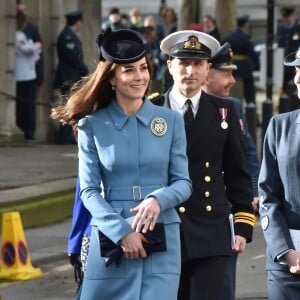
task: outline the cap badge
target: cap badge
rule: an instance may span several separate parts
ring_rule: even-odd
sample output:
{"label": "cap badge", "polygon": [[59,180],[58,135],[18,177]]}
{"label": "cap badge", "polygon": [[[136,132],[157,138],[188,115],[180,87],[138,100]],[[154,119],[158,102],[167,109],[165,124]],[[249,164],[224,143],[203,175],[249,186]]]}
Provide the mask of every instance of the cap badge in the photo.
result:
{"label": "cap badge", "polygon": [[233,54],[233,52],[231,48],[229,48],[229,50],[228,48],[229,56],[232,60]]}
{"label": "cap badge", "polygon": [[166,121],[162,118],[161,117],[157,117],[153,119],[151,123],[151,130],[154,135],[158,136],[162,136],[166,133],[167,129],[167,125]]}
{"label": "cap badge", "polygon": [[195,49],[200,50],[202,46],[200,42],[199,42],[197,37],[195,36],[190,36],[187,41],[184,42],[183,50],[184,49],[189,49],[193,50]]}

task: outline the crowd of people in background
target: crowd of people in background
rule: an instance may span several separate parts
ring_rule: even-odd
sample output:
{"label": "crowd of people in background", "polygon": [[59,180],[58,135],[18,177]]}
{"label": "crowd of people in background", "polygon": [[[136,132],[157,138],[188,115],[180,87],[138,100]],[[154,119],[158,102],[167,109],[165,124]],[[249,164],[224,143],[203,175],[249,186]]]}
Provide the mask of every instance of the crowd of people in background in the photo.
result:
{"label": "crowd of people in background", "polygon": [[[140,9],[135,7],[122,12],[119,7],[111,7],[103,22],[99,25],[101,33],[109,28],[113,30],[126,28],[138,31],[145,36],[150,48],[149,54],[153,70],[153,80],[159,82],[160,92],[166,91],[173,82],[166,66],[167,56],[158,48],[164,37],[178,30],[178,18],[177,13],[172,7],[162,6],[157,15],[147,15]],[[256,91],[253,72],[260,69],[259,53],[255,49],[251,34],[251,21],[249,15],[239,15],[236,20],[236,28],[231,32],[221,34],[216,21],[212,15],[206,14],[201,17],[200,23],[190,23],[185,26],[184,30],[194,30],[206,33],[217,39],[222,44],[229,41],[233,54],[233,59],[238,68],[232,72],[235,78],[243,83],[243,97],[247,104],[256,104]],[[19,94],[24,94],[23,87],[27,90],[29,82],[26,78],[25,87],[21,77],[22,73],[18,72],[17,99],[22,99],[17,102],[16,118],[18,126],[24,133],[24,141],[29,142],[35,140],[35,106],[36,90],[43,82],[43,59],[41,38],[38,27],[27,21],[26,6],[22,0],[17,0],[18,21],[24,15],[23,25],[18,25],[29,41],[39,48],[34,51],[39,53],[32,55],[35,66],[35,84],[29,88],[28,105],[24,105],[24,100]],[[294,7],[283,7],[280,11],[282,17],[274,41],[279,47],[284,49],[284,55],[295,51],[299,48],[300,34],[300,25],[297,21]],[[66,48],[61,42],[61,37],[57,38],[57,53],[59,60],[56,73],[54,88],[64,95],[67,90],[65,82],[76,82],[78,78],[88,73],[87,68],[75,78],[68,78],[72,72],[64,71],[66,78],[58,78],[63,69],[62,64],[66,66],[70,63],[70,69],[75,62],[68,62],[69,55],[64,55],[63,45]],[[78,63],[84,64],[83,53],[79,34],[81,26],[82,16],[82,11],[75,25],[70,23],[71,16],[66,16],[66,28],[71,28],[71,33],[76,32],[71,37],[74,41]],[[283,92],[290,94],[294,92],[295,88],[292,81],[294,72],[285,66],[283,80]],[[74,139],[70,136],[71,130],[61,126],[58,138],[59,143],[73,143]],[[19,47],[18,62],[22,52]],[[22,112],[26,111],[28,116],[24,118]],[[62,35],[69,37],[66,32]],[[58,80],[63,81],[58,84]]]}

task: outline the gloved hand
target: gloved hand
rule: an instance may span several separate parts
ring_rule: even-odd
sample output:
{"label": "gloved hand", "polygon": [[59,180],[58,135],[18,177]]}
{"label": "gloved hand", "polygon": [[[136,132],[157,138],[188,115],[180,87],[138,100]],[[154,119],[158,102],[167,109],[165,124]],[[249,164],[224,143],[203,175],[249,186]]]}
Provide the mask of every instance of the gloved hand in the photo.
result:
{"label": "gloved hand", "polygon": [[70,253],[68,254],[69,260],[69,261],[72,266],[79,265],[81,266],[80,255],[75,253]]}
{"label": "gloved hand", "polygon": [[77,285],[78,288],[78,290],[82,282],[83,278],[82,264],[80,260],[80,255],[75,253],[72,253],[68,254],[70,264],[74,267],[74,275],[75,281]]}

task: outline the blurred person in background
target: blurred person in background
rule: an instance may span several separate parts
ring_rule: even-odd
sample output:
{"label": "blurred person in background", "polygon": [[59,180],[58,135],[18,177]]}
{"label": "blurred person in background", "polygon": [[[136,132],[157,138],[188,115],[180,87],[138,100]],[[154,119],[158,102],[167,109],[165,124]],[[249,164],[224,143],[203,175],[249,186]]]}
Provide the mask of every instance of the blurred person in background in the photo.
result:
{"label": "blurred person in background", "polygon": [[141,12],[138,8],[131,8],[128,13],[130,20],[129,24],[129,28],[133,30],[137,30],[143,26],[143,21],[142,17]]}
{"label": "blurred person in background", "polygon": [[[121,29],[125,27],[123,23],[121,21],[121,15],[120,11],[118,7],[112,7],[109,11],[108,15],[108,19],[101,24],[101,31],[105,31],[109,28],[112,30]],[[129,22],[128,26],[130,24]]]}
{"label": "blurred person in background", "polygon": [[157,73],[159,70],[159,56],[160,50],[157,43],[157,36],[155,28],[151,26],[142,26],[137,30],[143,34],[147,41],[149,46],[149,51],[148,55],[150,59],[152,65],[153,73],[154,78],[157,78]]}
{"label": "blurred person in background", "polygon": [[[82,44],[79,35],[82,25],[83,13],[80,11],[75,11],[65,14],[66,21],[66,25],[59,35],[57,40],[56,47],[58,59],[58,65],[56,69],[54,83],[54,87],[59,90],[62,97],[67,97],[72,85],[88,74],[88,69],[84,62]],[[60,124],[58,142],[61,144],[72,144],[76,143],[73,135],[71,126],[67,124]]]}
{"label": "blurred person in background", "polygon": [[27,7],[26,6],[21,0],[17,0],[17,12],[21,12],[22,13],[26,16],[26,20],[23,28],[22,31],[26,34],[27,38],[31,39],[34,43],[38,43],[41,45],[40,49],[39,58],[36,63],[35,65],[36,73],[36,79],[38,87],[43,83],[44,79],[44,62],[42,48],[42,41],[39,29],[36,25],[28,21],[27,11]]}
{"label": "blurred person in background", "polygon": [[219,42],[221,38],[219,30],[217,26],[216,21],[211,15],[204,15],[202,19],[203,31],[208,34],[209,34],[215,38],[216,38]]}
{"label": "blurred person in background", "polygon": [[27,22],[27,16],[21,11],[17,11],[16,26],[17,29],[16,34],[16,63],[15,67],[16,91],[16,125],[22,130],[24,137],[24,142],[28,143],[35,140],[36,120],[36,101],[37,85],[36,64],[40,57],[42,46],[40,42],[35,42],[31,39],[23,32]]}
{"label": "blurred person in background", "polygon": [[[177,22],[178,20],[177,15],[174,9],[170,7],[163,7],[161,11],[160,12],[160,19],[157,25],[157,34],[158,44],[160,44],[163,39],[168,35],[177,31]],[[168,58],[163,52],[160,52],[159,61],[159,65],[160,65],[158,74],[157,79],[161,79],[164,71],[166,67],[166,62]]]}
{"label": "blurred person in background", "polygon": [[247,14],[236,17],[236,29],[226,34],[222,42],[222,43],[229,42],[231,46],[233,53],[233,63],[237,65],[237,70],[234,71],[233,74],[236,79],[239,78],[243,81],[243,94],[244,98],[249,105],[251,103],[256,104],[256,89],[254,83],[254,78],[253,71],[259,69],[259,55],[255,52],[253,43],[249,32],[250,30],[250,18]]}
{"label": "blurred person in background", "polygon": [[[300,23],[296,19],[295,11],[295,7],[282,7],[280,11],[281,13],[281,22],[278,27],[277,32],[277,42],[279,47],[284,49],[284,56],[286,56],[290,53],[296,52],[300,46]],[[287,66],[284,66],[283,87],[283,93],[291,94],[297,90],[293,82],[294,76],[294,69]]]}

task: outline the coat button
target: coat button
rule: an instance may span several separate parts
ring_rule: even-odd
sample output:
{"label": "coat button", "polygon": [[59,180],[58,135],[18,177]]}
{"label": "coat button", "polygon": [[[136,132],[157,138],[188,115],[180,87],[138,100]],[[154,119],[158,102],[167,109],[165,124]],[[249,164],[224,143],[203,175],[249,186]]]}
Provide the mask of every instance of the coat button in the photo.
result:
{"label": "coat button", "polygon": [[211,181],[211,177],[209,176],[205,176],[204,178],[205,182],[210,182]]}
{"label": "coat button", "polygon": [[210,167],[210,163],[208,162],[209,161],[205,162],[205,167],[208,168]]}
{"label": "coat button", "polygon": [[180,213],[184,213],[185,211],[185,207],[181,207],[183,206],[179,207],[179,211]]}
{"label": "coat button", "polygon": [[207,190],[204,194],[205,197],[208,198],[210,197],[210,192],[208,191]]}
{"label": "coat button", "polygon": [[212,210],[212,206],[211,205],[207,205],[205,208],[205,209],[207,212],[211,212]]}

